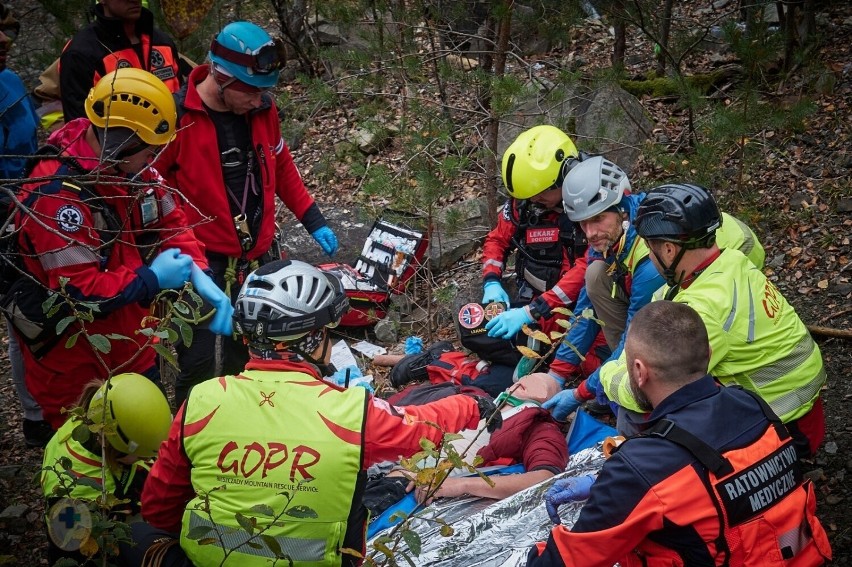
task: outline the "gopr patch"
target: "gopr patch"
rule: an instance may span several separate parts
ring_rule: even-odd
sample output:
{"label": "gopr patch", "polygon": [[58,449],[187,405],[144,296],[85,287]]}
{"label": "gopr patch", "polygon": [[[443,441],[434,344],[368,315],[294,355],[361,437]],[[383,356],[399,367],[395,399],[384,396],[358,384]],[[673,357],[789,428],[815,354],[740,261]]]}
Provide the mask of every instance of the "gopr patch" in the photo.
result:
{"label": "gopr patch", "polygon": [[67,204],[60,207],[57,212],[55,217],[60,228],[67,232],[75,232],[81,229],[84,218],[80,209],[74,205]]}
{"label": "gopr patch", "polygon": [[477,303],[469,303],[460,308],[458,315],[459,324],[466,329],[473,329],[481,325],[484,319],[484,311],[482,306]]}

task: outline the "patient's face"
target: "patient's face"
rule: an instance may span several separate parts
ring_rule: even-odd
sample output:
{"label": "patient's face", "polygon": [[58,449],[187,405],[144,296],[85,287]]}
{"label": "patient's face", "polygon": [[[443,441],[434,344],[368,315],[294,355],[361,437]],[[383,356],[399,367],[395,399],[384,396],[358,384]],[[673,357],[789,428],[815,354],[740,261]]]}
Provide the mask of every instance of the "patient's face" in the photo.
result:
{"label": "patient's face", "polygon": [[514,397],[521,399],[542,403],[554,396],[562,389],[558,382],[552,377],[546,373],[538,372],[523,377],[514,385],[508,389]]}

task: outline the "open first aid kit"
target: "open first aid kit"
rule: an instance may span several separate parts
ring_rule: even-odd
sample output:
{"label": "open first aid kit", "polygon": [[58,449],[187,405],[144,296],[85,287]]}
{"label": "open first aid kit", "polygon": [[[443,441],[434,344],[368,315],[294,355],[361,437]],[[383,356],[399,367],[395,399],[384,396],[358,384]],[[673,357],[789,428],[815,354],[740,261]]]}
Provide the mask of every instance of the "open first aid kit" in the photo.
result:
{"label": "open first aid kit", "polygon": [[423,233],[380,219],[374,224],[354,265],[338,263],[325,264],[318,266],[320,270],[335,274],[342,282],[350,301],[350,309],[341,320],[340,326],[359,327],[370,325],[386,316],[391,294],[402,294],[421,262],[428,246],[428,240]]}

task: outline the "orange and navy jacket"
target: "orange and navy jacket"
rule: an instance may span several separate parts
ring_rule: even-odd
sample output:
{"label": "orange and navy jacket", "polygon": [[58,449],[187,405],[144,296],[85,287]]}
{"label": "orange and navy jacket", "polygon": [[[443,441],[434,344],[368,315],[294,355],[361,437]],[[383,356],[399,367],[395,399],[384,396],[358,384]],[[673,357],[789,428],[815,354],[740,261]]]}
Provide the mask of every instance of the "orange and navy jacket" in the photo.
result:
{"label": "orange and navy jacket", "polygon": [[269,250],[275,231],[275,197],[276,193],[310,234],[327,223],[305,186],[288,148],[281,135],[278,113],[271,97],[264,94],[261,107],[248,114],[252,143],[260,168],[262,189],[261,196],[262,205],[260,229],[253,247],[244,254],[232,217],[220,161],[220,154],[215,125],[208,115],[196,86],[209,75],[209,65],[200,65],[193,70],[185,86],[176,97],[179,118],[178,135],[160,155],[155,165],[170,186],[176,188],[187,200],[186,213],[200,240],[204,242],[209,252],[226,256],[253,260],[261,257]]}
{"label": "orange and navy jacket", "polygon": [[181,72],[177,47],[170,37],[154,27],[153,13],[144,8],[135,28],[140,44],[132,45],[124,30],[123,21],[117,18],[109,18],[104,15],[102,4],[97,4],[94,9],[95,21],[80,30],[66,45],[60,57],[60,88],[65,122],[85,116],[84,102],[90,90],[102,77],[118,68],[138,68],[152,73],[165,83],[171,92],[179,91]]}
{"label": "orange and navy jacket", "polygon": [[[32,212],[28,214],[17,212],[18,244],[26,271],[47,288],[58,290],[66,279],[65,290],[77,301],[97,303],[99,310],[94,320],[85,325],[89,335],[123,335],[126,339],[112,341],[109,353],[99,353],[86,341],[79,341],[67,349],[61,339],[59,345],[38,357],[22,342],[28,390],[42,407],[45,418],[56,429],[66,420],[59,409],[73,406],[87,383],[96,378],[107,379],[107,371],[99,360],[100,355],[111,370],[125,363],[124,371],[145,373],[154,366],[154,351],[141,348],[146,338],[136,333],[143,318],[149,313],[148,304],[160,290],[156,275],[143,263],[139,245],[153,240],[161,250],[176,248],[191,256],[202,269],[207,269],[207,261],[183,213],[154,170],[146,170],[133,181],[138,185],[130,188],[127,178],[98,173],[98,183],[80,179],[81,172],[94,176],[99,162],[98,156],[83,137],[91,122],[83,118],[72,121],[51,135],[48,141],[74,160],[74,169],[58,159],[43,159],[29,176],[40,181],[25,182],[18,197]],[[70,336],[80,330],[79,322],[67,326],[65,335]]]}
{"label": "orange and navy jacket", "polygon": [[[362,465],[364,469],[380,461],[397,460],[402,456],[411,456],[420,449],[420,439],[425,438],[439,444],[444,432],[457,432],[463,429],[477,427],[479,420],[478,404],[472,397],[461,395],[452,396],[421,406],[396,407],[381,399],[372,396],[365,392],[365,416],[362,433],[363,455]],[[144,519],[155,527],[175,532],[180,532],[182,517],[187,504],[196,494],[191,479],[192,466],[183,448],[183,440],[190,429],[192,434],[203,435],[203,429],[196,431],[184,422],[184,406],[182,406],[173,423],[167,439],[160,448],[157,460],[146,482],[142,497],[142,511]],[[251,359],[245,370],[259,370],[271,372],[301,372],[314,379],[321,380],[315,367],[305,363],[285,360],[265,360]],[[281,408],[282,427],[287,427],[287,411],[310,411],[310,407]],[[323,395],[338,395],[345,390],[327,382]],[[260,431],[257,435],[275,437],[275,431]],[[246,408],[246,415],[249,420],[252,408]],[[186,404],[193,403],[191,391]]]}
{"label": "orange and navy jacket", "polygon": [[[551,286],[539,295],[531,304],[546,318],[550,318],[552,308],[569,306],[576,301],[583,287],[586,264],[585,243],[582,233],[562,212],[548,211],[543,214],[536,226],[524,226],[522,208],[529,204],[515,199],[508,199],[498,217],[497,226],[487,235],[483,248],[483,282],[500,281],[509,254],[519,248],[535,247],[549,243],[572,242],[570,247],[565,245],[549,247],[556,250],[552,256],[544,259],[549,262],[562,262],[557,270],[558,280],[554,282],[546,282]],[[533,263],[522,258],[519,250],[518,262],[527,264],[529,268],[535,271]],[[571,239],[577,237],[576,244]],[[523,275],[519,273],[518,277],[522,279]],[[539,266],[545,271],[545,266]]]}
{"label": "orange and navy jacket", "polygon": [[712,450],[730,459],[734,472],[717,478],[692,452],[669,439],[653,435],[631,438],[606,462],[572,530],[556,525],[548,539],[530,550],[528,566],[562,566],[609,567],[619,561],[623,566],[712,567],[721,565],[806,567],[824,564],[832,556],[826,535],[815,516],[815,498],[810,482],[802,482],[791,439],[782,439],[764,414],[761,404],[750,394],[737,388],[719,386],[709,374],[671,394],[654,411],[647,425],[649,429],[666,419],[703,441]]}

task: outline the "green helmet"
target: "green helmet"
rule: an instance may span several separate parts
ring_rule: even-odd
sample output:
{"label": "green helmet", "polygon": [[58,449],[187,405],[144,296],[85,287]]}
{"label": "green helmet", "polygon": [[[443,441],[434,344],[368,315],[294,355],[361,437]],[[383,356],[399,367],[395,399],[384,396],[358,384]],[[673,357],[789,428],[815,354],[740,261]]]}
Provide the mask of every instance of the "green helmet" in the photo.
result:
{"label": "green helmet", "polygon": [[502,165],[502,176],[505,187],[511,196],[517,199],[528,199],[556,185],[561,187],[563,166],[568,159],[577,157],[578,152],[570,137],[559,129],[548,125],[541,125],[529,129],[521,133],[503,154]]}
{"label": "green helmet", "polygon": [[155,456],[161,443],[167,438],[172,419],[171,411],[166,397],[157,385],[146,377],[136,373],[126,373],[114,376],[96,391],[90,402],[87,416],[95,424],[103,423],[106,427],[105,437],[112,447],[121,453],[132,454],[145,458]]}

